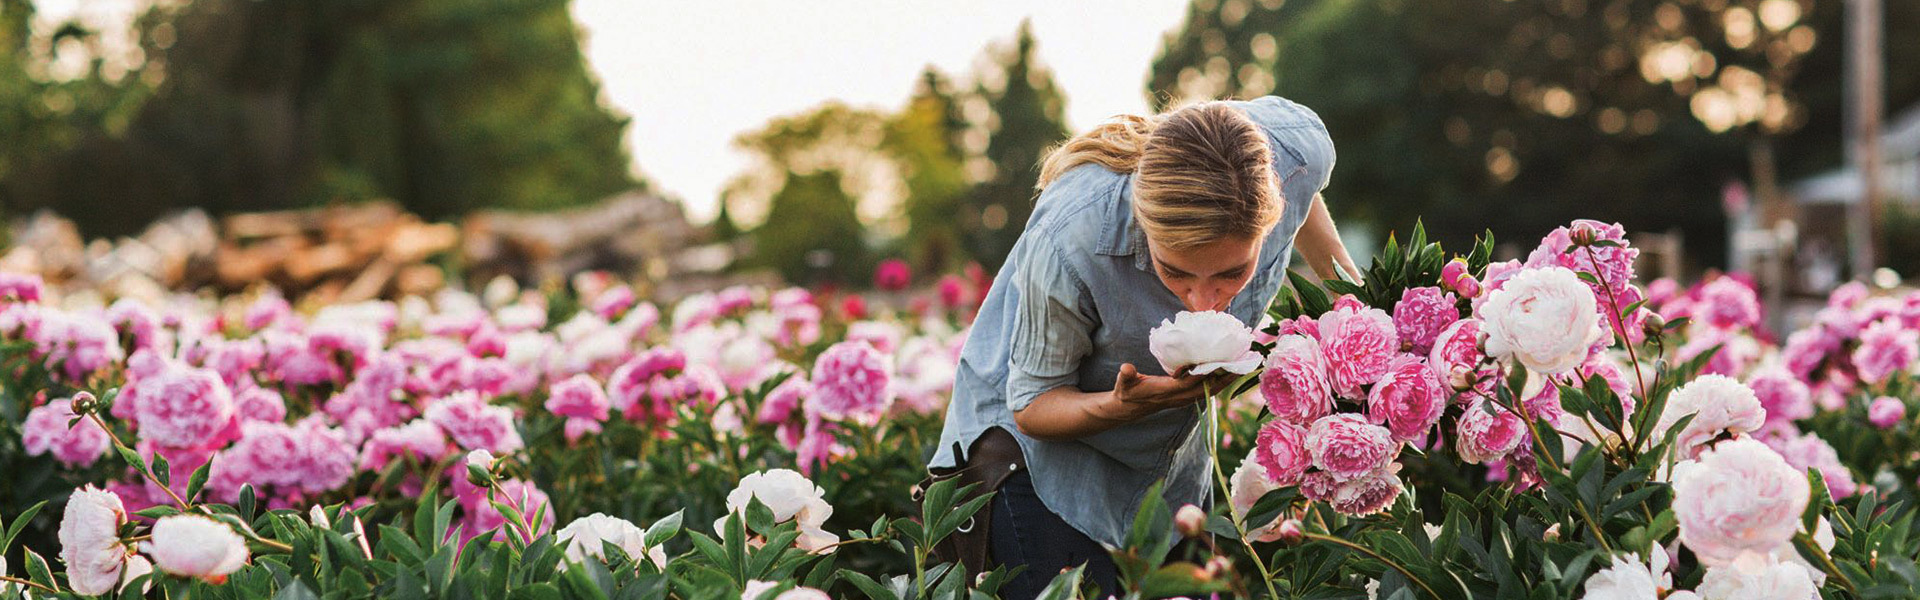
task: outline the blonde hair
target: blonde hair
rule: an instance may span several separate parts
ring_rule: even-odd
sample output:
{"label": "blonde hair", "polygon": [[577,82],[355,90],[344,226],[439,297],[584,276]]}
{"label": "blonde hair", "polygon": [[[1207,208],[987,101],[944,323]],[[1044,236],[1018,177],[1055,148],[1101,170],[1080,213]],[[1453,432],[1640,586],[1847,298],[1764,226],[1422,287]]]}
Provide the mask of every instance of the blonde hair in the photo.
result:
{"label": "blonde hair", "polygon": [[1133,213],[1142,230],[1154,241],[1171,248],[1189,248],[1226,238],[1249,239],[1264,235],[1279,220],[1283,202],[1272,168],[1272,154],[1266,134],[1243,113],[1221,102],[1206,102],[1151,116],[1123,115],[1071,139],[1049,153],[1044,160],[1037,187],[1044,188],[1075,167],[1091,162],[1116,173],[1134,173]]}

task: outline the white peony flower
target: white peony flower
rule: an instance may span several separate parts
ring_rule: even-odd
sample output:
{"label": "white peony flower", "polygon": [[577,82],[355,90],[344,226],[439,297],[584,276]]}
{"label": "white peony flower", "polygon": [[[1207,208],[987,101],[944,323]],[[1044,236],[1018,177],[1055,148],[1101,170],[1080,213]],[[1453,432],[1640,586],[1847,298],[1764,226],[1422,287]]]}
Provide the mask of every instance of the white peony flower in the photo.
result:
{"label": "white peony flower", "polygon": [[241,568],[250,556],[242,537],[225,524],[200,515],[183,514],[164,517],[155,522],[151,532],[151,540],[142,544],[142,548],[152,559],[155,567],[168,574],[200,578],[215,582],[223,581],[225,576]]}
{"label": "white peony flower", "polygon": [[1262,360],[1261,355],[1251,349],[1254,338],[1253,330],[1230,314],[1214,311],[1195,312],[1181,311],[1173,319],[1165,320],[1149,333],[1149,348],[1167,374],[1173,374],[1183,367],[1192,366],[1191,374],[1204,375],[1220,370],[1238,374],[1247,374],[1258,368]]}
{"label": "white peony flower", "polygon": [[72,493],[65,508],[58,534],[62,549],[61,556],[67,567],[70,588],[81,595],[102,595],[114,591],[126,569],[129,553],[128,547],[119,539],[119,528],[127,522],[127,514],[121,500],[113,493],[88,485]]}
{"label": "white peony flower", "polygon": [[1710,374],[1701,376],[1673,391],[1655,429],[1655,433],[1663,435],[1683,417],[1691,415],[1695,418],[1676,436],[1676,446],[1684,458],[1697,457],[1705,446],[1724,435],[1739,436],[1754,432],[1766,423],[1766,411],[1751,388],[1730,377]]}
{"label": "white peony flower", "polygon": [[[787,469],[772,469],[746,475],[726,499],[729,512],[745,512],[751,499],[757,498],[770,509],[776,522],[793,520],[798,524],[800,535],[795,544],[802,549],[816,553],[831,553],[839,540],[838,536],[823,529],[822,525],[832,514],[834,508],[823,499],[824,491],[798,472]],[[715,521],[715,531],[724,534],[726,516]]]}
{"label": "white peony flower", "polygon": [[1565,267],[1524,269],[1505,281],[1502,287],[1493,291],[1478,310],[1483,326],[1488,354],[1498,358],[1516,360],[1530,370],[1544,374],[1560,374],[1578,367],[1586,358],[1592,346],[1607,335],[1600,322],[1592,289]]}
{"label": "white peony flower", "polygon": [[[1234,519],[1244,521],[1255,503],[1268,492],[1278,488],[1277,484],[1270,479],[1264,466],[1260,465],[1256,459],[1257,450],[1248,454],[1231,476],[1229,506]],[[1280,519],[1257,525],[1250,524],[1246,534],[1254,541],[1268,542],[1280,540],[1278,528]]]}
{"label": "white peony flower", "polygon": [[1787,543],[1800,527],[1800,518],[1809,500],[1810,490],[1806,475],[1788,465],[1780,455],[1760,442],[1747,437],[1723,442],[1704,452],[1699,460],[1678,464],[1673,472],[1673,509],[1677,518],[1680,540],[1695,552],[1702,563],[1712,566],[1726,566],[1744,553],[1766,554]]}
{"label": "white peony flower", "polygon": [[1594,574],[1585,582],[1583,600],[1653,600],[1660,597],[1660,592],[1671,586],[1670,575],[1666,573],[1666,556],[1664,550],[1656,548],[1652,554],[1652,564],[1641,562],[1637,554],[1631,553],[1614,556],[1610,567]]}
{"label": "white peony flower", "polygon": [[1709,568],[1695,592],[1704,600],[1818,600],[1820,596],[1810,569],[1802,563],[1779,561],[1754,553],[1743,553],[1730,564]]}
{"label": "white peony flower", "polygon": [[604,543],[609,542],[620,548],[631,558],[636,560],[644,557],[664,571],[667,558],[663,549],[658,547],[649,548],[644,545],[644,531],[627,520],[599,513],[595,513],[575,520],[557,532],[556,540],[567,543],[565,551],[569,559],[575,562],[584,562],[588,557],[605,562]]}

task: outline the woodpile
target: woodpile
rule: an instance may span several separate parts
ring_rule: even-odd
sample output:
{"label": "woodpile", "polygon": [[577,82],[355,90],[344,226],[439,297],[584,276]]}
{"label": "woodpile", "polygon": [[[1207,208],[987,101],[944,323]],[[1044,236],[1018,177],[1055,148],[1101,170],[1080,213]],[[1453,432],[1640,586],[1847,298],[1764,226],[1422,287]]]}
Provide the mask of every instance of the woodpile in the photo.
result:
{"label": "woodpile", "polygon": [[699,245],[705,233],[687,222],[678,204],[652,195],[634,192],[593,206],[543,213],[483,211],[468,215],[459,225],[427,222],[386,201],[307,209],[230,215],[216,220],[196,208],[164,218],[136,237],[86,242],[72,222],[44,210],[12,226],[6,251],[0,254],[0,270],[38,273],[55,289],[93,291],[108,297],[132,296],[153,297],[168,291],[210,290],[227,294],[269,284],[291,299],[328,303],[428,294],[450,284],[475,289],[502,274],[528,286],[560,281],[582,270],[604,270],[641,283],[642,291],[678,295],[728,284],[731,278],[719,272],[733,259],[733,249],[723,244]]}

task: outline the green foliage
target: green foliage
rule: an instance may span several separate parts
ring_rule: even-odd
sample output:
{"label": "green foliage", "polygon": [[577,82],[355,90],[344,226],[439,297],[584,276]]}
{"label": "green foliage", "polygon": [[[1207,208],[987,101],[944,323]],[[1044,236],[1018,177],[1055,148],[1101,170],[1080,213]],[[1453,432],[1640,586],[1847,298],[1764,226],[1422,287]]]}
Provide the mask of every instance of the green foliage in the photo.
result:
{"label": "green foliage", "polygon": [[[486,3],[461,0],[316,0],[198,0],[156,8],[138,22],[137,37],[148,60],[118,82],[58,84],[104,88],[71,116],[71,141],[25,146],[32,163],[0,171],[0,190],[10,211],[47,207],[77,219],[90,234],[129,234],[169,210],[192,205],[220,211],[280,208],[340,200],[390,198],[431,219],[488,207],[543,209],[593,202],[636,186],[622,139],[627,121],[599,104],[600,89],[585,67],[568,0]],[[0,105],[17,111],[40,97],[0,98]],[[8,69],[30,60],[15,53]]]}
{"label": "green foliage", "polygon": [[[1600,215],[1636,230],[1685,229],[1690,250],[1710,265],[1724,248],[1717,198],[1727,180],[1750,178],[1750,142],[1778,137],[1783,172],[1797,177],[1839,165],[1842,106],[1843,1],[1800,2],[1802,30],[1753,27],[1752,40],[1736,46],[1726,26],[1730,9],[1757,15],[1758,0],[1705,3],[1635,0],[1612,2],[1509,2],[1498,0],[1194,0],[1181,27],[1169,36],[1155,59],[1145,91],[1157,107],[1192,98],[1277,94],[1307,105],[1324,119],[1341,154],[1326,198],[1337,216],[1402,230],[1421,214],[1435,237],[1459,244],[1489,225],[1505,239],[1519,239],[1580,216]],[[1718,134],[1695,116],[1693,96],[1748,74],[1761,78],[1790,110]],[[1890,111],[1920,101],[1920,5],[1894,2],[1886,4],[1887,74]],[[1685,44],[1711,57],[1708,68],[1651,83],[1643,71],[1643,54],[1669,43]],[[1788,40],[1813,40],[1806,52]]]}

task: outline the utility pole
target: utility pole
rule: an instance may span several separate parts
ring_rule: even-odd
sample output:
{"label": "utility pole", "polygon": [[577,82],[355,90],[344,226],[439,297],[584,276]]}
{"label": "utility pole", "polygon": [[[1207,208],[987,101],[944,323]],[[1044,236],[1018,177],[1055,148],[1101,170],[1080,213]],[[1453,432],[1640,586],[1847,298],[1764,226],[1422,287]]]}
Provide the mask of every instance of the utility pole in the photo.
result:
{"label": "utility pole", "polygon": [[1878,233],[1873,225],[1880,206],[1882,163],[1880,137],[1883,102],[1882,23],[1883,17],[1881,0],[1849,0],[1847,17],[1849,46],[1848,156],[1861,183],[1861,195],[1850,207],[1848,217],[1852,278],[1859,281],[1869,278],[1877,263],[1879,244]]}

